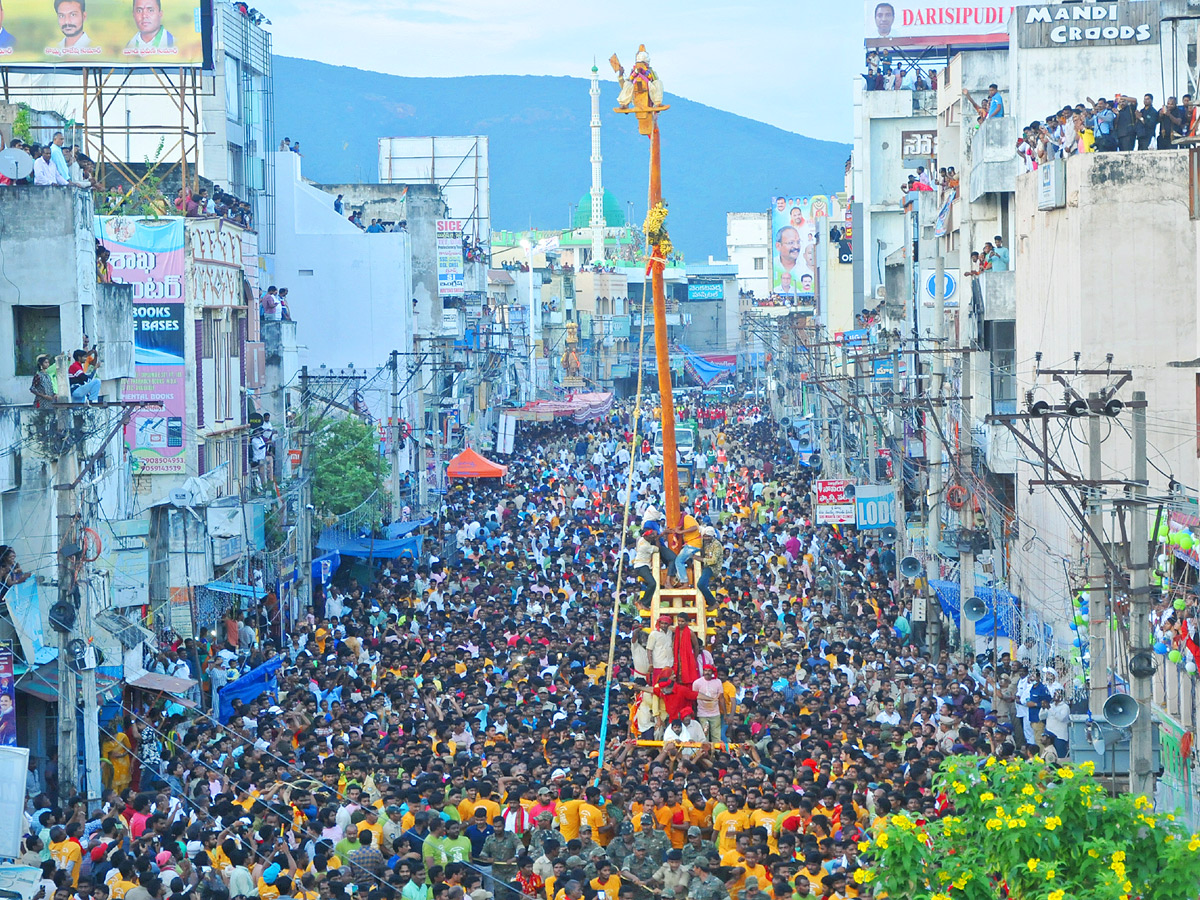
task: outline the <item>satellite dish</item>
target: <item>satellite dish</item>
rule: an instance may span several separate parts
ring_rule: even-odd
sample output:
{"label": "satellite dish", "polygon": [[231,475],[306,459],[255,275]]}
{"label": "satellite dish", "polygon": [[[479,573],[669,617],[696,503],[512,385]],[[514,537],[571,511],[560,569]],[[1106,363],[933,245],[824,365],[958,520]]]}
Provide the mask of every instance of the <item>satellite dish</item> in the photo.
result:
{"label": "satellite dish", "polygon": [[1114,693],[1105,701],[1102,712],[1104,719],[1113,726],[1120,728],[1128,727],[1135,722],[1139,714],[1140,706],[1130,695],[1123,693]]}
{"label": "satellite dish", "polygon": [[24,151],[14,148],[0,151],[0,173],[15,181],[26,178],[32,173],[34,162],[31,156]]}
{"label": "satellite dish", "polygon": [[983,601],[976,597],[971,597],[963,606],[963,614],[966,619],[971,622],[975,622],[983,618],[987,611],[986,605]]}
{"label": "satellite dish", "polygon": [[921,574],[921,564],[919,558],[912,556],[906,556],[901,561],[899,565],[900,572],[904,577],[915,578]]}

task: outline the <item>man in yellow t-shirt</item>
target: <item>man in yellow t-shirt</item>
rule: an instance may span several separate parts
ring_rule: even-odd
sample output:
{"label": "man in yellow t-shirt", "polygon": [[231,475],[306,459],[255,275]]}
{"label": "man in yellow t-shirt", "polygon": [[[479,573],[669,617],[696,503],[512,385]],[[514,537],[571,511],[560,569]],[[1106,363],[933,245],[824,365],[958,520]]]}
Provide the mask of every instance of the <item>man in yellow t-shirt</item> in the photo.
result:
{"label": "man in yellow t-shirt", "polygon": [[116,879],[109,885],[110,891],[110,896],[115,900],[122,900],[128,892],[138,886],[137,881],[126,880],[123,875]]}
{"label": "man in yellow t-shirt", "polygon": [[599,789],[593,786],[586,789],[586,800],[580,803],[578,810],[578,820],[580,829],[588,825],[595,841],[602,846],[607,846],[612,836],[612,829],[607,824],[607,819],[605,813],[599,804],[601,796]]}
{"label": "man in yellow t-shirt", "polygon": [[680,529],[671,530],[671,533],[680,535],[683,540],[683,546],[675,559],[676,577],[681,584],[688,584],[688,562],[701,551],[703,540],[699,524],[696,518],[689,514],[684,514]]}
{"label": "man in yellow t-shirt", "polygon": [[51,858],[59,869],[68,873],[74,886],[78,886],[82,861],[82,852],[79,844],[67,837],[65,829],[57,826],[51,829],[49,850]]}
{"label": "man in yellow t-shirt", "polygon": [[460,821],[465,821],[469,822],[473,818],[475,808],[481,804],[478,802],[479,794],[478,786],[473,783],[466,785],[464,799],[458,803],[457,808],[460,817]]}
{"label": "man in yellow t-shirt", "polygon": [[771,853],[778,853],[779,812],[773,809],[773,800],[766,795],[749,804],[753,807],[750,815],[751,827],[762,827],[767,831],[768,847]]}
{"label": "man in yellow t-shirt", "polygon": [[751,886],[756,888],[762,885],[770,885],[770,880],[766,869],[759,861],[759,852],[752,848],[745,852],[746,863],[741,867],[742,873],[735,883],[728,887],[731,900],[738,900],[738,896],[743,889],[747,887],[747,881],[753,879]]}
{"label": "man in yellow t-shirt", "polygon": [[359,833],[365,830],[373,832],[372,846],[378,849],[384,846],[383,841],[383,825],[379,819],[378,810],[372,806],[363,806],[362,810],[364,817],[358,824]]}
{"label": "man in yellow t-shirt", "polygon": [[[476,808],[481,806],[487,810],[487,822],[494,822],[495,818],[501,814],[501,806],[492,796],[494,792],[494,786],[486,781],[480,782],[479,795],[476,801]],[[469,821],[465,819],[462,821]]]}
{"label": "man in yellow t-shirt", "polygon": [[807,879],[812,893],[817,896],[821,896],[824,890],[823,879],[826,873],[823,867],[820,855],[816,853],[809,853],[805,860],[805,867],[797,874],[796,879]]}
{"label": "man in yellow t-shirt", "polygon": [[588,663],[584,668],[584,672],[588,677],[593,685],[599,685],[605,677],[607,665],[606,662],[600,661],[598,655],[593,653],[588,655]]}
{"label": "man in yellow t-shirt", "polygon": [[575,798],[575,790],[573,786],[567,785],[562,788],[561,798],[557,805],[555,814],[559,828],[564,843],[578,838],[580,823],[580,808],[583,804],[582,800]]}
{"label": "man in yellow t-shirt", "polygon": [[750,813],[743,808],[743,798],[735,796],[730,801],[730,807],[718,814],[714,820],[714,833],[718,841],[718,851],[722,855],[735,848],[737,835],[750,827]]}
{"label": "man in yellow t-shirt", "polygon": [[613,872],[612,863],[603,858],[596,864],[597,876],[590,880],[590,885],[593,890],[603,893],[604,900],[614,900],[618,897],[621,885],[621,878]]}

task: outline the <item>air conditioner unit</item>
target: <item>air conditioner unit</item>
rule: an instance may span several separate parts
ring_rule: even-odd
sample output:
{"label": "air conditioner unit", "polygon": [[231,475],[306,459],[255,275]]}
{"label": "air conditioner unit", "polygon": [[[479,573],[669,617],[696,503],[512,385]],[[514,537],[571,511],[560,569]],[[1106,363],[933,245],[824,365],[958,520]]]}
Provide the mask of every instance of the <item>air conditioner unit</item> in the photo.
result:
{"label": "air conditioner unit", "polygon": [[144,641],[154,640],[154,632],[112,610],[107,610],[96,616],[95,623],[115,637],[126,650],[131,650]]}
{"label": "air conditioner unit", "polygon": [[176,507],[190,507],[193,503],[193,496],[191,491],[182,489],[175,489],[170,492],[169,497],[169,502]]}
{"label": "air conditioner unit", "polygon": [[876,287],[874,296],[876,301],[884,301],[886,298],[886,291],[885,286],[881,285]]}

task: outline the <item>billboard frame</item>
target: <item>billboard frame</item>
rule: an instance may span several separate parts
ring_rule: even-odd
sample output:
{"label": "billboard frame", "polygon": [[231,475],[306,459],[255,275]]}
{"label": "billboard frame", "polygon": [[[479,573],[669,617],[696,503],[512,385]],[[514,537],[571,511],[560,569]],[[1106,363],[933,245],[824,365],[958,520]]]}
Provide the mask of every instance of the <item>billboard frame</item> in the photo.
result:
{"label": "billboard frame", "polygon": [[[83,151],[95,162],[97,180],[104,185],[106,169],[110,168],[130,191],[142,185],[150,176],[167,177],[179,167],[182,171],[181,182],[193,191],[198,190],[201,145],[204,134],[201,127],[201,101],[207,95],[203,88],[202,70],[197,67],[160,68],[156,67],[59,67],[55,69],[15,66],[0,66],[0,90],[7,103],[26,102],[33,106],[47,98],[64,97],[81,97],[81,121],[77,122]],[[139,98],[165,98],[180,112],[178,121],[129,125],[108,114],[118,101]],[[140,175],[128,168],[115,144],[119,140],[138,135],[163,135],[163,152],[158,164]],[[12,76],[50,74],[72,74],[81,80],[46,84],[16,83]],[[130,83],[133,76],[153,75],[153,81]],[[36,141],[48,142],[49,135],[34,135]]]}

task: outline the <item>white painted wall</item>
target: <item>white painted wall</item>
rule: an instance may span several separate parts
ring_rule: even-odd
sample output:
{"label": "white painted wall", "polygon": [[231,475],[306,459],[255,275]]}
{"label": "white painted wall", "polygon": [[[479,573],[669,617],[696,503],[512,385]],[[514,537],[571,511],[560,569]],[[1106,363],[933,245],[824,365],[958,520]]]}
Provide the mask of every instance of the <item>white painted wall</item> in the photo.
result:
{"label": "white painted wall", "polygon": [[[1165,494],[1169,473],[1184,481],[1195,472],[1195,370],[1166,366],[1168,361],[1193,359],[1197,349],[1196,227],[1189,217],[1187,159],[1185,151],[1148,151],[1139,153],[1089,154],[1067,160],[1067,208],[1041,212],[1036,209],[1036,174],[1019,177],[1016,195],[1016,329],[1018,391],[1037,386],[1037,396],[1054,404],[1062,401],[1063,387],[1034,372],[1034,353],[1042,352],[1043,367],[1073,367],[1072,354],[1081,350],[1080,368],[1106,368],[1105,353],[1113,353],[1112,367],[1133,370],[1133,381],[1118,395],[1128,402],[1134,389],[1148,393],[1150,494]],[[1027,464],[1017,462],[1017,507],[1021,534],[1014,546],[1012,590],[1059,624],[1066,639],[1067,582],[1064,562],[1080,572],[1080,527],[1042,486],[1028,494],[1028,481],[1042,477]],[[1131,442],[1119,425],[1104,426],[1104,478],[1127,478],[1131,469]],[[1060,444],[1054,458],[1074,472],[1086,472],[1086,423],[1076,423],[1071,435],[1051,428],[1051,448]],[[1072,379],[1081,395],[1104,386],[1108,378]],[[1020,447],[1019,457],[1030,460],[1034,454]],[[1129,428],[1128,411],[1119,420]]]}
{"label": "white painted wall", "polygon": [[[914,113],[914,100],[925,96],[912,91],[863,91],[861,77],[856,80],[854,91],[856,109],[853,188],[855,200],[864,204],[864,222],[854,224],[862,229],[864,284],[868,305],[872,305],[875,288],[883,283],[884,259],[904,244],[904,232],[900,186],[911,172],[903,167],[901,156],[901,132],[909,130],[934,130],[938,118],[930,112]],[[934,98],[928,94],[931,105]]]}
{"label": "white painted wall", "polygon": [[372,367],[383,364],[392,350],[411,352],[413,328],[411,258],[409,235],[402,233],[366,234],[333,210],[334,197],[301,181],[301,159],[296,153],[275,153],[275,177],[278,231],[277,252],[268,258],[270,283],[289,288],[289,304],[301,348],[299,361],[313,369],[323,364],[335,369],[349,365]]}
{"label": "white painted wall", "polygon": [[[726,240],[728,260],[738,267],[738,285],[740,290],[753,291],[756,297],[769,297],[771,286],[771,251],[768,216],[766,212],[729,212],[727,216],[727,231]],[[755,259],[762,259],[762,269],[755,269]]]}

